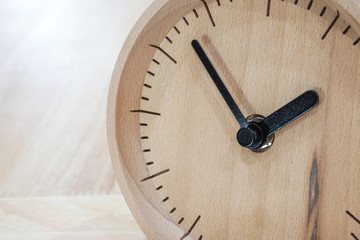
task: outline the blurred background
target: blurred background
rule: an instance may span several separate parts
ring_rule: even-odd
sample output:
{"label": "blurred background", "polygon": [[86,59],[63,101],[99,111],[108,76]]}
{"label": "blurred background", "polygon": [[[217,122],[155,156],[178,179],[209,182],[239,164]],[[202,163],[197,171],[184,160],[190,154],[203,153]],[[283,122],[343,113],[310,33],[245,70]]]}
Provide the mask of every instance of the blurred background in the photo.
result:
{"label": "blurred background", "polygon": [[137,20],[146,8],[151,4],[152,0],[0,0],[0,240],[16,239],[145,239],[130,213],[115,179],[108,151],[106,132],[106,105],[108,88],[115,62],[126,37]]}

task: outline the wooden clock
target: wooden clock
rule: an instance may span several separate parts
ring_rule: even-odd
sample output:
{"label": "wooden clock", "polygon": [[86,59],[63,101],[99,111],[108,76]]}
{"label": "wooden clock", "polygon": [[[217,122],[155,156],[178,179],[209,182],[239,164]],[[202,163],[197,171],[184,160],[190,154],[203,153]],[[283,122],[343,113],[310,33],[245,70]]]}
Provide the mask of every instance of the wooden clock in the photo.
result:
{"label": "wooden clock", "polygon": [[355,240],[360,238],[360,23],[360,1],[354,0],[156,0],[142,16],[130,34],[118,58],[111,83],[108,104],[108,137],[113,164],[121,189],[134,216],[147,237],[152,240],[203,240],[292,239]]}

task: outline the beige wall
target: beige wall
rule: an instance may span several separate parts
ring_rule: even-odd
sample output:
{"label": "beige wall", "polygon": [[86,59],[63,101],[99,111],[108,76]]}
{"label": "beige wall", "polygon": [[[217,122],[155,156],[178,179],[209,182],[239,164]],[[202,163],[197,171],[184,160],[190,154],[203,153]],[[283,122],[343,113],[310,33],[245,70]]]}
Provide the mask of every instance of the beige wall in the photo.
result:
{"label": "beige wall", "polygon": [[[0,2],[0,239],[39,239],[59,239],[71,236],[75,239],[111,239],[143,239],[143,235],[138,228],[126,206],[114,177],[108,150],[105,125],[107,92],[114,64],[124,41],[132,26],[151,1],[147,0],[14,0]],[[70,235],[62,234],[68,230]]]}

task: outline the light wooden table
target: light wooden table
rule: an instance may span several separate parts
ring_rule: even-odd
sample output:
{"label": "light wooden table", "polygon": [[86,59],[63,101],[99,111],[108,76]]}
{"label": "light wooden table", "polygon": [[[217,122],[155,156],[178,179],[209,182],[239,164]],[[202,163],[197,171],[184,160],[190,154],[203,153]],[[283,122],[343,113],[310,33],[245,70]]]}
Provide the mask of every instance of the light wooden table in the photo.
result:
{"label": "light wooden table", "polygon": [[127,207],[116,182],[108,153],[105,124],[107,92],[114,64],[121,47],[132,26],[151,1],[146,0],[0,0],[0,205],[0,239],[87,239],[145,239]]}

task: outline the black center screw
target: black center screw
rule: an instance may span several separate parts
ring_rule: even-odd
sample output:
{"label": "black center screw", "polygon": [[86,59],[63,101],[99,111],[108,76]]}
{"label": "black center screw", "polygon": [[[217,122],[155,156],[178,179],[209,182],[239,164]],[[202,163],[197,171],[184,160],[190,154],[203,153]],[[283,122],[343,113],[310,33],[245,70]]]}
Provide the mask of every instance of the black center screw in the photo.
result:
{"label": "black center screw", "polygon": [[267,135],[268,131],[268,127],[265,125],[260,123],[255,122],[249,123],[248,128],[242,128],[238,131],[237,136],[237,140],[239,144],[243,147],[245,147],[254,150],[259,148],[265,142]]}
{"label": "black center screw", "polygon": [[242,128],[238,131],[237,136],[238,143],[242,146],[246,148],[252,146],[256,139],[256,132],[255,132],[248,128]]}

